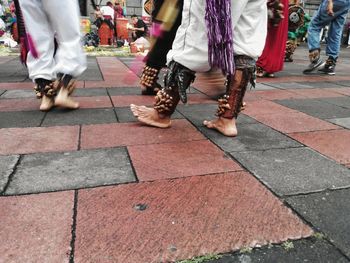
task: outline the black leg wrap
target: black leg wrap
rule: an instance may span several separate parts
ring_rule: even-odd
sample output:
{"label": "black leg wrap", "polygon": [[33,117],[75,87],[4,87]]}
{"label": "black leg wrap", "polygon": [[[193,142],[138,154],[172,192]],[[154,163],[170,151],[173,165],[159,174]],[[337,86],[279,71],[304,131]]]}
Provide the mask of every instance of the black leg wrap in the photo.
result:
{"label": "black leg wrap", "polygon": [[237,118],[239,113],[241,110],[244,96],[248,87],[249,83],[254,87],[255,85],[255,71],[256,69],[255,64],[255,60],[249,57],[245,56],[235,56],[236,73],[232,76],[227,76],[226,83],[226,93],[223,97],[218,100],[218,104],[217,116],[231,119],[233,118]]}
{"label": "black leg wrap", "polygon": [[53,81],[48,80],[40,78],[35,80],[36,86],[35,84],[34,90],[38,99],[41,99],[44,95],[48,97],[53,98],[57,93],[57,89]]}
{"label": "black leg wrap", "polygon": [[165,87],[176,87],[179,93],[181,101],[184,103],[188,102],[187,101],[187,96],[186,91],[195,78],[195,72],[178,63],[174,61],[172,61],[169,66],[169,69],[164,79]]}
{"label": "black leg wrap", "polygon": [[57,85],[57,90],[63,89],[67,89],[68,90],[68,94],[71,95],[75,89],[76,87],[76,80],[72,78],[74,77],[68,74],[64,74],[60,73],[58,74],[58,78],[55,84],[56,87]]}

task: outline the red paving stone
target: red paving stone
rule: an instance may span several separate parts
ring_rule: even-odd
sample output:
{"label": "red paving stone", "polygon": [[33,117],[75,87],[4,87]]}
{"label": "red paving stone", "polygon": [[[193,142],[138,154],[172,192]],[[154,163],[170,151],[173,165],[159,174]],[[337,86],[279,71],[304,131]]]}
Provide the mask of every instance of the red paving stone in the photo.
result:
{"label": "red paving stone", "polygon": [[340,129],[342,130],[321,131],[305,133],[300,133],[290,134],[290,136],[304,144],[327,156],[332,159],[333,159],[340,163],[345,164],[350,163],[350,149],[349,145],[350,139],[350,130]]}
{"label": "red paving stone", "polygon": [[74,196],[74,192],[62,192],[56,193],[12,197],[0,197],[0,220],[1,224],[0,233],[1,238],[0,247],[1,262],[7,263],[28,262],[69,262],[72,220],[73,214]]}
{"label": "red paving stone", "polygon": [[325,130],[340,129],[340,127],[336,125],[331,124],[327,122],[313,117],[300,112],[290,113],[267,114],[263,115],[256,115],[256,116],[248,114],[245,111],[244,113],[254,118],[260,122],[277,130],[284,133],[291,133],[312,131]]}
{"label": "red paving stone", "polygon": [[195,141],[191,142],[173,143],[132,146],[128,147],[129,153],[138,178],[141,181],[150,181],[154,180],[184,177],[234,171],[243,170],[238,164],[224,155],[224,153],[209,141]]}
{"label": "red paving stone", "polygon": [[255,116],[267,114],[275,114],[277,113],[282,114],[286,114],[297,113],[298,112],[289,108],[267,100],[259,100],[257,101],[252,101],[248,103],[245,109],[245,114],[252,116]]}
{"label": "red paving stone", "polygon": [[[271,243],[279,243],[289,239],[297,239],[310,236],[313,231],[307,226],[264,187],[252,176],[243,172],[206,176],[198,176],[182,179],[157,181],[150,183],[142,183],[92,189],[79,191],[75,253],[75,263],[96,262],[150,263],[157,262],[169,262],[201,255],[222,253],[237,250],[243,247],[259,246]],[[147,208],[143,212],[135,208],[139,203]]]}
{"label": "red paving stone", "polygon": [[318,88],[316,89],[296,89],[292,91],[294,92],[302,97],[307,98],[323,98],[340,97],[344,97],[331,89],[326,89],[328,90]]}
{"label": "red paving stone", "polygon": [[284,90],[263,90],[261,91],[253,91],[251,92],[263,99],[268,100],[275,100],[294,99],[299,99],[304,98],[304,97],[293,92],[296,90],[288,90],[290,91]]}
{"label": "red paving stone", "polygon": [[338,88],[326,89],[334,92],[336,92],[343,95],[350,96],[350,87],[345,87],[343,88]]}
{"label": "red paving stone", "polygon": [[79,130],[79,126],[59,126],[61,127],[25,128],[18,128],[0,129],[0,155],[21,154],[44,152],[51,152],[70,151],[77,150],[78,146]]}
{"label": "red paving stone", "polygon": [[130,106],[130,104],[142,105],[149,106],[153,105],[154,101],[154,96],[150,96],[134,95],[122,95],[120,96],[111,96],[111,98],[113,102],[114,107],[126,107]]}
{"label": "red paving stone", "polygon": [[76,97],[73,99],[80,103],[80,108],[108,108],[112,107],[112,104],[110,98],[107,96],[96,96],[92,97]]}
{"label": "red paving stone", "polygon": [[187,120],[173,120],[170,128],[166,129],[162,129],[150,127],[137,123],[124,123],[110,124],[88,125],[82,127],[81,142],[81,148],[83,149],[100,148],[122,146],[137,145],[161,143],[179,142],[183,142],[206,139],[194,126],[192,126]]}
{"label": "red paving stone", "polygon": [[0,111],[28,111],[39,110],[40,102],[41,101],[35,98],[23,98],[21,99],[1,99],[0,102]]}
{"label": "red paving stone", "polygon": [[0,83],[0,89],[12,90],[15,89],[33,89],[34,85],[32,82],[22,82],[8,83],[2,82],[4,83]]}

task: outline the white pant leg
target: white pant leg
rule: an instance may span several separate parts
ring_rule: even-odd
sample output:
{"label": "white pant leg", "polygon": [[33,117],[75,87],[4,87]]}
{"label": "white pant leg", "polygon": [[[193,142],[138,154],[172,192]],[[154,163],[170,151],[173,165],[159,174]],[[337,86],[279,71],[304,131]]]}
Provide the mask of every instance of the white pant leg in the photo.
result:
{"label": "white pant leg", "polygon": [[[80,17],[78,1],[74,0],[42,0],[44,8],[51,22],[52,27],[56,33],[56,35],[58,42],[58,49],[55,57],[56,63],[56,72],[59,73],[69,74],[76,77],[83,73],[86,68],[86,57],[83,51],[81,42],[80,21]],[[26,2],[30,0],[22,0]]]}
{"label": "white pant leg", "polygon": [[51,27],[49,23],[48,19],[43,9],[42,2],[39,0],[19,0],[20,3],[26,27],[27,32],[31,37],[33,41],[39,56],[39,58],[35,59],[29,51],[27,59],[27,65],[29,73],[29,77],[33,80],[40,78],[43,78],[48,80],[52,80],[56,78],[55,67],[55,62],[53,57],[54,49],[54,31]]}
{"label": "white pant leg", "polygon": [[245,55],[257,60],[261,54],[264,48],[266,40],[267,30],[267,7],[266,0],[237,0],[232,2],[232,7],[231,14],[232,12],[233,35],[233,46],[235,55]]}
{"label": "white pant leg", "polygon": [[199,72],[204,72],[210,70],[210,66],[208,60],[208,44],[207,31],[205,23],[205,0],[185,0],[184,3],[182,15],[182,22],[176,34],[172,47],[167,56],[168,63],[173,60],[194,71]]}

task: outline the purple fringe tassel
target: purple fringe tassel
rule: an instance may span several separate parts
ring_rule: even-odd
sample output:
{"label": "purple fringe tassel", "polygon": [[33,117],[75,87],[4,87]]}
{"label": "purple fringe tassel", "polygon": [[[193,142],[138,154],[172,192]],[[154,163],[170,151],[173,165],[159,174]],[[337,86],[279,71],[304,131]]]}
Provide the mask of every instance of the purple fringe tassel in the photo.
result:
{"label": "purple fringe tassel", "polygon": [[234,72],[235,65],[234,67],[233,42],[233,34],[231,18],[231,0],[206,0],[206,10],[205,19],[207,27],[209,56],[209,62],[212,67],[216,67],[221,69],[224,75],[232,75]]}
{"label": "purple fringe tassel", "polygon": [[27,34],[27,41],[29,49],[29,50],[31,53],[33,57],[37,59],[39,56],[39,55],[37,51],[34,43],[30,34]]}

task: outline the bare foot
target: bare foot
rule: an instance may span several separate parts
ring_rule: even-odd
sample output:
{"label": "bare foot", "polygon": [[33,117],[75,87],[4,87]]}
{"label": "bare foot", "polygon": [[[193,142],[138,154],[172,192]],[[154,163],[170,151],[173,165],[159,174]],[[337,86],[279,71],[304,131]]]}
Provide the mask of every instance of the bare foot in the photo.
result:
{"label": "bare foot", "polygon": [[48,97],[44,95],[43,96],[41,101],[40,110],[43,111],[48,111],[54,106],[54,102],[53,98]]}
{"label": "bare foot", "polygon": [[140,122],[145,124],[148,125],[160,128],[167,128],[171,126],[171,122],[170,117],[161,115],[154,109],[143,106],[139,106],[132,104],[131,103],[130,108],[133,114]]}
{"label": "bare foot", "polygon": [[54,104],[56,106],[57,106],[69,109],[78,109],[79,107],[79,103],[74,101],[73,99],[69,97],[69,92],[67,89],[63,88],[61,88],[58,94],[55,99]]}
{"label": "bare foot", "polygon": [[232,137],[237,136],[237,132],[236,123],[235,119],[230,119],[218,117],[217,119],[209,121],[205,120],[203,123],[206,127],[211,129],[215,129],[224,135]]}

